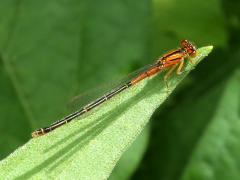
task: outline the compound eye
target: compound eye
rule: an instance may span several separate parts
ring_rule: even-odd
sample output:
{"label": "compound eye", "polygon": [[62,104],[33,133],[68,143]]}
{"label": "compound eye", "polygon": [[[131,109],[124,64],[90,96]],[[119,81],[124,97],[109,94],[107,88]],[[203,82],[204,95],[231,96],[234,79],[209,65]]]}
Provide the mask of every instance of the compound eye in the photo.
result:
{"label": "compound eye", "polygon": [[184,47],[188,46],[189,42],[188,44],[188,40],[184,39],[186,40],[182,40],[181,43],[181,45]]}

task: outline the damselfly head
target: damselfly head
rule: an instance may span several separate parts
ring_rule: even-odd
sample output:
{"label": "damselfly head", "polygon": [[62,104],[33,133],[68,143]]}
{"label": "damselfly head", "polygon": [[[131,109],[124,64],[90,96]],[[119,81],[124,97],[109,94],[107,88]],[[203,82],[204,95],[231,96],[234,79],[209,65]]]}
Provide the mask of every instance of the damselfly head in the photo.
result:
{"label": "damselfly head", "polygon": [[182,40],[181,42],[181,46],[185,51],[186,52],[192,57],[195,57],[196,55],[196,49],[197,49],[195,45],[191,42],[187,40]]}

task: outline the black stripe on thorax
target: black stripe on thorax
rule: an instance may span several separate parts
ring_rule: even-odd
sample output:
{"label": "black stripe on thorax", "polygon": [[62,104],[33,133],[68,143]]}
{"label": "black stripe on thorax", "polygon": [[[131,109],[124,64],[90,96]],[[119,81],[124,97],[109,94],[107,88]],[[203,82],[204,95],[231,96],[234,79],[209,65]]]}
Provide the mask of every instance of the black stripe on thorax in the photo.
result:
{"label": "black stripe on thorax", "polygon": [[183,52],[181,51],[183,50],[179,49],[172,52],[173,53],[168,54],[165,56],[163,56],[163,59],[165,59],[171,56],[176,53]]}

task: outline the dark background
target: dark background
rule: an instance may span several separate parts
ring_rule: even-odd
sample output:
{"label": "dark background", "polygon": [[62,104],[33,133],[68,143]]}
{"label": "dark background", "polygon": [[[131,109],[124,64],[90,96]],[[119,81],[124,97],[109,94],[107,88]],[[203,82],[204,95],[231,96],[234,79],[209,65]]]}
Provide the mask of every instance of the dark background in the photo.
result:
{"label": "dark background", "polygon": [[[35,129],[49,124],[69,111],[66,106],[73,96],[124,76],[134,70],[152,62],[163,53],[178,47],[180,39],[190,39],[199,47],[213,44],[214,50],[184,81],[177,89],[171,97],[153,116],[150,125],[145,133],[145,139],[137,142],[145,152],[140,152],[135,167],[128,171],[118,166],[114,172],[113,179],[123,179],[132,177],[132,179],[178,179],[183,176],[191,158],[196,149],[196,145],[204,134],[219,106],[220,101],[228,85],[228,81],[239,68],[240,62],[240,1],[234,0],[212,0],[206,1],[184,0],[180,1],[174,0],[103,0],[99,1],[87,0],[45,0],[41,1],[19,0],[0,0],[0,158],[2,159],[29,140],[31,132]],[[129,165],[132,157],[127,155],[125,160]],[[234,162],[239,165],[239,161]],[[240,166],[235,167],[239,170]]]}

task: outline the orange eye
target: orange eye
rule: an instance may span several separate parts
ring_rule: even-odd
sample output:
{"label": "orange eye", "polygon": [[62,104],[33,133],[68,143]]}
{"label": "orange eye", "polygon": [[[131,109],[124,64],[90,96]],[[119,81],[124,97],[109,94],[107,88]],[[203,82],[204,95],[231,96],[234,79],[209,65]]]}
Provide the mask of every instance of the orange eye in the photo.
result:
{"label": "orange eye", "polygon": [[181,44],[181,46],[185,48],[186,47],[191,43],[187,42],[189,41],[185,39],[183,40],[182,40],[180,44]]}

